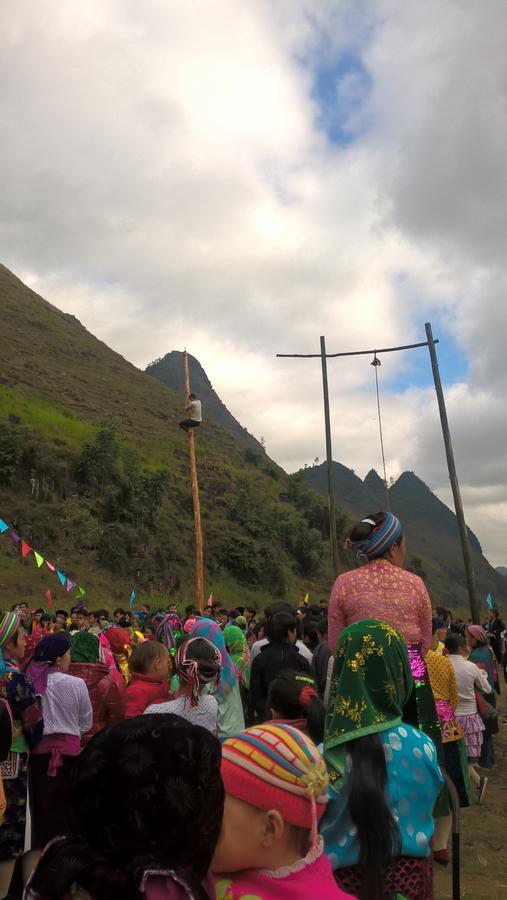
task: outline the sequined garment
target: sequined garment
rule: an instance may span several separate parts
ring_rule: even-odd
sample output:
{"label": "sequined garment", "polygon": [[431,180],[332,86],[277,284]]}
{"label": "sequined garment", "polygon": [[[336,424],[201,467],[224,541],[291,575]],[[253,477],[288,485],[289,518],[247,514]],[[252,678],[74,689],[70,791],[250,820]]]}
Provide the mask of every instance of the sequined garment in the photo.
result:
{"label": "sequined garment", "polygon": [[431,603],[425,585],[419,577],[390,563],[384,559],[377,559],[363,566],[340,575],[336,580],[331,592],[328,615],[329,627],[329,648],[334,652],[339,634],[348,625],[358,621],[373,618],[395,627],[404,637],[408,644],[419,644],[423,658],[430,647],[432,618]]}

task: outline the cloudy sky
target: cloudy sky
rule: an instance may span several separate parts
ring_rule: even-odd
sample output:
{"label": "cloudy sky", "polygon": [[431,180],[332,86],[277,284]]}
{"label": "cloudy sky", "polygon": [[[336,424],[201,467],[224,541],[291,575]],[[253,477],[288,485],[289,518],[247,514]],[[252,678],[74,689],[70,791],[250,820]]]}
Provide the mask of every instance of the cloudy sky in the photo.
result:
{"label": "cloudy sky", "polygon": [[[145,0],[55,0],[47,5],[18,0],[0,6],[0,244],[2,261],[48,300],[76,316],[94,333],[141,368],[169,350],[186,348],[199,358],[224,402],[250,431],[265,438],[268,453],[290,471],[325,455],[319,360],[276,360],[276,352],[319,352],[319,335],[325,334],[329,353],[424,341],[424,322],[430,320],[436,337],[467,518],[493,564],[507,564],[507,444],[505,339],[507,334],[507,9],[504,0],[488,0],[486,7],[472,0]],[[413,469],[449,504],[450,490],[426,348],[382,357],[381,384],[388,477]],[[329,361],[334,457],[363,476],[372,466],[381,469],[372,366],[368,357]]]}

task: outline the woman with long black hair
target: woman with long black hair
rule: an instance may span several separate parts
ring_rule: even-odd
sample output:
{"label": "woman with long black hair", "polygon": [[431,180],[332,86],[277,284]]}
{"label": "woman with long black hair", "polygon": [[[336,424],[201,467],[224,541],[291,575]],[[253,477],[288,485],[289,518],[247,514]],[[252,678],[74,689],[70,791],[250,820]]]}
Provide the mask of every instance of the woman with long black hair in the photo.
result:
{"label": "woman with long black hair", "polygon": [[430,843],[434,831],[433,808],[443,782],[433,742],[422,732],[402,721],[403,708],[413,689],[413,680],[405,640],[393,627],[370,619],[350,625],[342,631],[337,645],[325,725],[324,756],[330,776],[331,800],[321,823],[320,830],[339,886],[363,900],[390,900],[399,892],[409,900],[432,900],[432,866]]}

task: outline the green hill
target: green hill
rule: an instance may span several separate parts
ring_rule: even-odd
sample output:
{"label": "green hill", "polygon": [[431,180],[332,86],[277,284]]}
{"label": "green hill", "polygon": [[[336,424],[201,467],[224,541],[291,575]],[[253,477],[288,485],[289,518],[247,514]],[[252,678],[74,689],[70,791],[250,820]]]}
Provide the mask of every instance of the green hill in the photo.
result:
{"label": "green hill", "polygon": [[[132,587],[144,599],[174,596],[182,603],[193,601],[193,517],[189,475],[187,438],[178,427],[184,397],[139,370],[90,334],[74,317],[61,312],[25,286],[15,275],[0,265],[0,516],[31,545],[87,590],[89,605],[127,603]],[[209,415],[197,438],[197,446],[206,569],[205,588],[226,603],[305,594],[326,596],[330,586],[327,504],[298,478],[287,476],[239,425],[240,433]],[[0,609],[22,597],[39,604],[50,588],[58,605],[72,600],[45,566],[38,569],[31,553],[23,560],[7,532],[0,536]],[[206,377],[201,368],[200,392]]]}
{"label": "green hill", "polygon": [[[388,506],[402,521],[408,544],[407,565],[415,572],[424,577],[434,604],[457,608],[468,609],[468,598],[457,524],[455,515],[413,472],[404,472],[388,490]],[[363,482],[353,471],[338,463],[333,463],[334,489],[336,500],[347,513],[357,519],[386,507],[386,490],[382,480],[374,470],[370,471]],[[477,537],[469,529],[469,537],[479,598],[483,600],[490,591],[496,602],[507,600],[507,581],[486,561]],[[327,482],[326,465],[322,465],[303,469],[300,474],[305,482],[323,495],[327,495]]]}

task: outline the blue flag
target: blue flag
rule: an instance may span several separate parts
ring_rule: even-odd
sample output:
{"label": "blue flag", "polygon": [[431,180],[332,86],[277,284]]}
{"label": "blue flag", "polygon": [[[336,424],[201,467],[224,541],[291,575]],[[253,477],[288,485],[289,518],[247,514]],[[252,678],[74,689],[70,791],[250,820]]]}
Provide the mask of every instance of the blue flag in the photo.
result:
{"label": "blue flag", "polygon": [[136,593],[135,590],[132,590],[130,597],[130,609],[132,609],[134,605],[136,597]]}
{"label": "blue flag", "polygon": [[490,593],[489,592],[486,598],[486,604],[490,610],[491,609],[493,608],[493,601]]}

